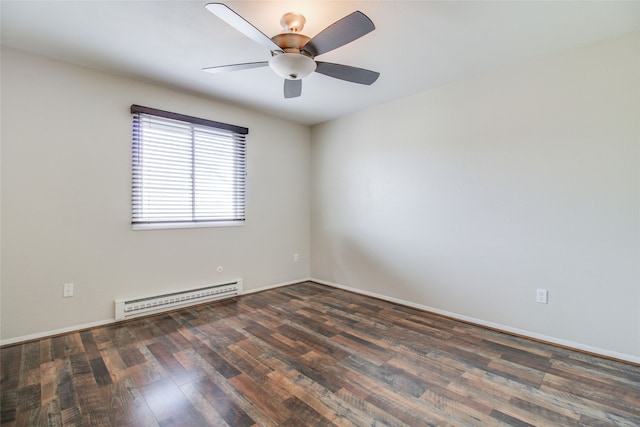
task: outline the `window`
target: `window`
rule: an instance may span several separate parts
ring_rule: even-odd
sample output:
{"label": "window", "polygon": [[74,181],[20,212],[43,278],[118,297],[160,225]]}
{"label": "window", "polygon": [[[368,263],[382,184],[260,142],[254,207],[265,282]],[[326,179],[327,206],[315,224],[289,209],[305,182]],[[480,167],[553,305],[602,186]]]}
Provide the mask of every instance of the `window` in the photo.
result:
{"label": "window", "polygon": [[249,133],[246,128],[144,107],[132,105],[133,123],[132,223],[134,228],[154,228],[190,226],[238,224],[245,220],[245,194],[246,152],[245,135]]}

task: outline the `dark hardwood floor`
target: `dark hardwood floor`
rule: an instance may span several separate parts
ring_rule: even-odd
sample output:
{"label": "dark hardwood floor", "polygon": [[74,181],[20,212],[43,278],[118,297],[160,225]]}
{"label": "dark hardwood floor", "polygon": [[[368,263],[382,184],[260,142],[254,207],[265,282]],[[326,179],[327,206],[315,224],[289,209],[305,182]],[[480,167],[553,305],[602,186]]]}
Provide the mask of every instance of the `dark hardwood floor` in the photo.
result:
{"label": "dark hardwood floor", "polygon": [[494,426],[640,426],[640,368],[518,338],[394,304],[312,283],[304,283],[186,309],[1,349],[2,426],[334,426]]}

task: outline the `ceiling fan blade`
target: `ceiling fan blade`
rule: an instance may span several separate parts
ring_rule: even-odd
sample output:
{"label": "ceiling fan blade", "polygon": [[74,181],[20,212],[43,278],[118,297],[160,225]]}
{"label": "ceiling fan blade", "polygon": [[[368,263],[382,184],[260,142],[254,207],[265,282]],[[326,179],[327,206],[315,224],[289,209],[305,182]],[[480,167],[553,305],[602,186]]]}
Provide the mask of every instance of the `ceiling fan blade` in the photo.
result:
{"label": "ceiling fan blade", "polygon": [[355,67],[339,64],[316,61],[317,67],[315,72],[346,81],[366,85],[372,85],[378,78],[381,73]]}
{"label": "ceiling fan blade", "polygon": [[284,79],[284,98],[291,98],[300,97],[302,90],[302,80],[294,80]]}
{"label": "ceiling fan blade", "polygon": [[221,3],[209,3],[204,7],[209,11],[251,39],[267,48],[271,51],[280,52],[284,51],[267,36],[227,6]]}
{"label": "ceiling fan blade", "polygon": [[325,53],[347,44],[361,37],[375,29],[373,22],[364,14],[360,11],[356,11],[337,21],[322,31],[306,43],[302,50],[314,57]]}
{"label": "ceiling fan blade", "polygon": [[247,69],[263,67],[268,66],[268,61],[263,61],[261,62],[256,62],[236,64],[203,68],[203,72],[204,71],[211,73],[219,73],[226,72],[243,70]]}

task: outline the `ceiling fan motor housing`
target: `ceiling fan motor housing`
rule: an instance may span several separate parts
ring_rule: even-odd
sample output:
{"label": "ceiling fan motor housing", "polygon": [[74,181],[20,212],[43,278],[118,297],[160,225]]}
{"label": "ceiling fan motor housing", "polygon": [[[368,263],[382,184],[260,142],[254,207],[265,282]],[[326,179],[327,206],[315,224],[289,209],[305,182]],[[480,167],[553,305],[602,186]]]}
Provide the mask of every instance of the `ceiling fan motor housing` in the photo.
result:
{"label": "ceiling fan motor housing", "polygon": [[289,32],[278,34],[270,39],[284,51],[294,53],[300,53],[303,46],[305,46],[310,39],[310,38],[302,34],[298,33]]}

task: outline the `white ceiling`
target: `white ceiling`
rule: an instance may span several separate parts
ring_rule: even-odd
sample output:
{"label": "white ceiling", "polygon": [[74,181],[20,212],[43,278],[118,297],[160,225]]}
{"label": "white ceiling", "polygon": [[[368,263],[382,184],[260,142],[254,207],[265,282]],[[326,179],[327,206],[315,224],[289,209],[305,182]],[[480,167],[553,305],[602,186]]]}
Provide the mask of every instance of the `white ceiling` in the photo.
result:
{"label": "white ceiling", "polygon": [[477,75],[504,66],[533,60],[552,53],[640,30],[640,1],[533,1],[229,1],[223,2],[270,37],[280,33],[280,15],[290,11],[302,13],[308,21],[302,33],[312,37],[334,21],[359,9],[373,20],[376,30],[349,44],[317,58],[323,61],[347,64],[380,72],[382,76],[371,86],[356,85],[315,73],[304,79],[302,97],[283,99],[283,81],[267,67],[221,74],[211,74],[201,71],[203,67],[268,60],[271,53],[205,10],[206,1],[20,1],[1,0],[1,40],[3,45],[114,73],[182,89],[305,124],[316,124],[342,115]]}

